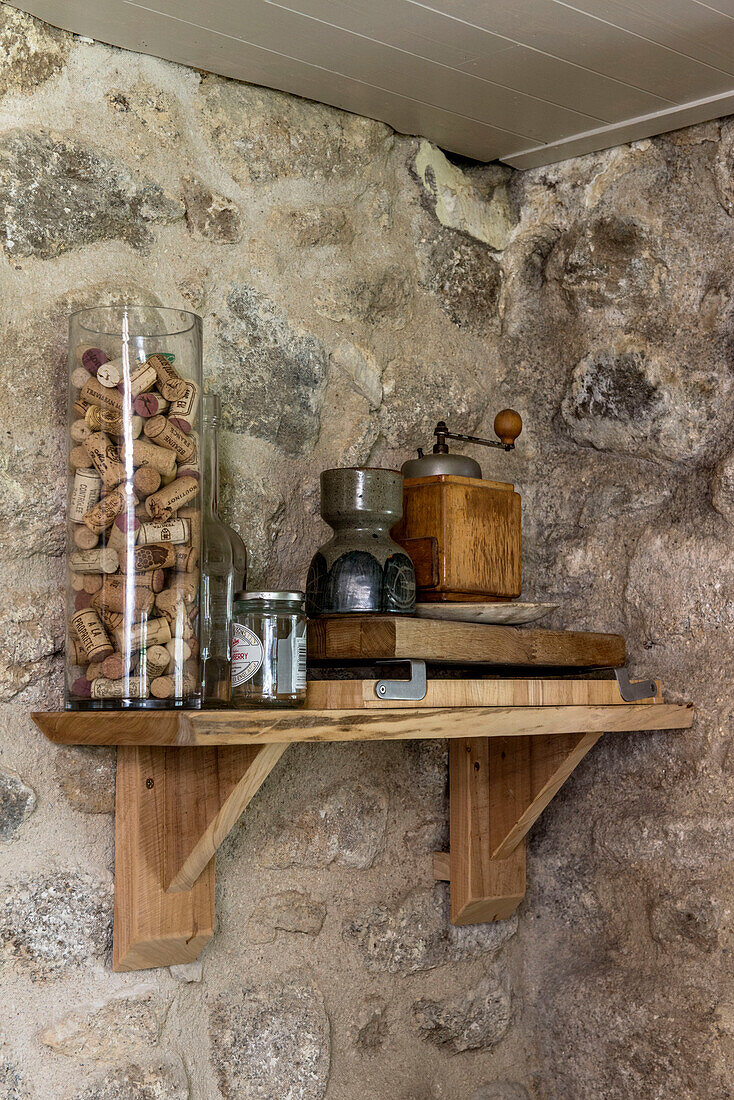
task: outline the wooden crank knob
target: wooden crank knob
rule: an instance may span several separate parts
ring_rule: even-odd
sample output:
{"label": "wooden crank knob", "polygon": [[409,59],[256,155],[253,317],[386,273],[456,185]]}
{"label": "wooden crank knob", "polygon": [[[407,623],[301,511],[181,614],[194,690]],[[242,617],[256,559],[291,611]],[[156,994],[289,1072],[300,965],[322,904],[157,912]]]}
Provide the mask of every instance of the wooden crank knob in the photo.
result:
{"label": "wooden crank knob", "polygon": [[522,420],[519,414],[515,411],[511,409],[506,409],[499,412],[496,416],[494,422],[494,431],[504,446],[514,446],[515,440],[521,433],[522,429]]}

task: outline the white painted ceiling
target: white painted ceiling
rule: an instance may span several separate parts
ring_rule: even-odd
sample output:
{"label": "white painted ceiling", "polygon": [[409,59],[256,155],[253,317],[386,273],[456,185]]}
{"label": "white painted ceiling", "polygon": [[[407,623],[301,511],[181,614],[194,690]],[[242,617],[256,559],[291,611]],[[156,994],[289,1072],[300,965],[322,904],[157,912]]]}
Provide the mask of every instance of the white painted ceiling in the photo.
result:
{"label": "white painted ceiling", "polygon": [[51,23],[93,38],[256,84],[276,88],[385,121],[402,133],[425,135],[442,148],[483,161],[498,159],[519,168],[532,167],[734,113],[734,0],[497,0],[148,0],[33,0],[15,5]]}

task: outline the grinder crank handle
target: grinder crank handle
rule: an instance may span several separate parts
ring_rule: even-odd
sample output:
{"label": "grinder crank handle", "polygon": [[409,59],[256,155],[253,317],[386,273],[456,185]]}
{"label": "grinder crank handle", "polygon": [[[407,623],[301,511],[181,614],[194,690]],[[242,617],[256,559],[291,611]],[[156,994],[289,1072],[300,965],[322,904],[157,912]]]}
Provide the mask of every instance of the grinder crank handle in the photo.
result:
{"label": "grinder crank handle", "polygon": [[508,449],[514,446],[516,438],[520,435],[523,427],[521,416],[515,411],[511,409],[506,409],[499,412],[496,416],[494,422],[494,429],[495,433],[499,438],[502,446]]}

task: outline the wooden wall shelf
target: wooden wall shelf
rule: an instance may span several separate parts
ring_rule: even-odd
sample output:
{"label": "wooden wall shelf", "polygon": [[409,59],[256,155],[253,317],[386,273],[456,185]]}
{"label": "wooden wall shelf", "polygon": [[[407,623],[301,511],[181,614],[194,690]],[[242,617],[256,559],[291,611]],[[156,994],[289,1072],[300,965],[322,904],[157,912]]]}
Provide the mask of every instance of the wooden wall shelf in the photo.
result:
{"label": "wooden wall shelf", "polygon": [[[450,852],[434,854],[433,877],[450,881],[452,923],[464,924],[503,919],[513,912],[525,893],[525,838],[528,830],[590,748],[607,732],[688,729],[695,715],[691,704],[665,704],[660,693],[632,704],[623,700],[615,679],[524,679],[429,680],[425,699],[390,703],[376,697],[374,680],[312,681],[304,708],[230,711],[69,711],[31,715],[50,741],[62,744],[118,745],[113,967],[122,972],[195,960],[214,932],[214,854],[290,743],[440,738],[449,739],[450,787]],[[508,664],[515,665],[524,645],[534,646],[537,664],[546,665],[551,644],[562,668],[561,651],[572,666],[593,651],[593,664],[611,663],[624,654],[624,640],[608,635],[578,635],[562,643],[541,638],[525,644],[512,635],[559,634],[508,627],[479,627],[492,633],[495,656],[504,648]],[[488,642],[475,649],[475,660],[484,660]],[[369,632],[358,628],[357,635],[375,644]],[[406,619],[394,621],[398,638]],[[363,658],[359,642],[350,652]],[[430,627],[466,626],[434,622]]]}

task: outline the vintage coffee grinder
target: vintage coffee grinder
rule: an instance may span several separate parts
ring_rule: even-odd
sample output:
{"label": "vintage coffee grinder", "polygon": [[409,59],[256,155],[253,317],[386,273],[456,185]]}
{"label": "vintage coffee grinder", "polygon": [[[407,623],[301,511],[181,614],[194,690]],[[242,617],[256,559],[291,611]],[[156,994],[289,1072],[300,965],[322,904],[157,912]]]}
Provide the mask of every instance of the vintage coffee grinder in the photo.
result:
{"label": "vintage coffee grinder", "polygon": [[493,425],[498,442],[450,432],[442,419],[436,426],[433,453],[425,456],[420,448],[417,458],[403,463],[404,487],[403,516],[392,535],[411,557],[415,568],[418,601],[494,602],[517,598],[521,592],[521,501],[512,484],[483,479],[480,465],[470,457],[449,453],[448,439],[511,450],[522,429],[521,416],[509,408],[497,414]]}

